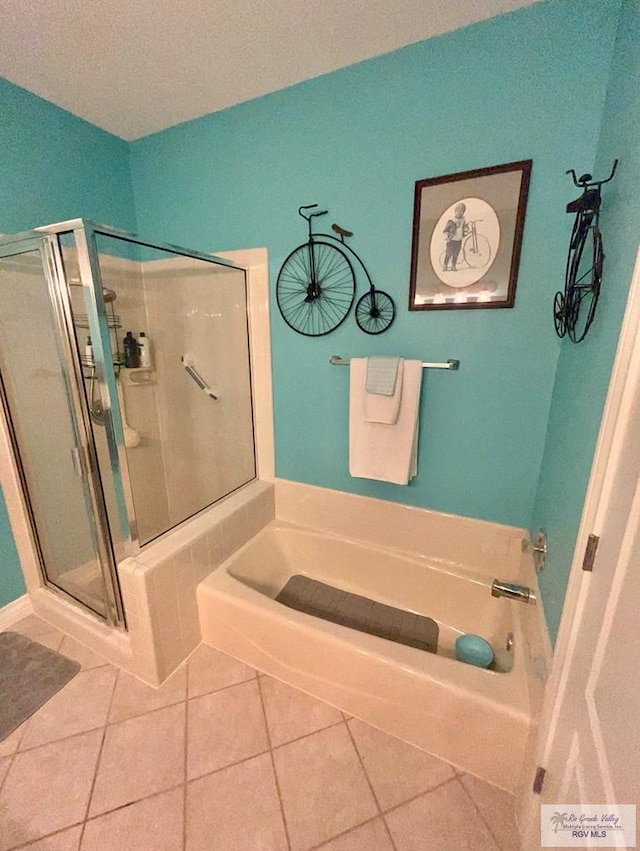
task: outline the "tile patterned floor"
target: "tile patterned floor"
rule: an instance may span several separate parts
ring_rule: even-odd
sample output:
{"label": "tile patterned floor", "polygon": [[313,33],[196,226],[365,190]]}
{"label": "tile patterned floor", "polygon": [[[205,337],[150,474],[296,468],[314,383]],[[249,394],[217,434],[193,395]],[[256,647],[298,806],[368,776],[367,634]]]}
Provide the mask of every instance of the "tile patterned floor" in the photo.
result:
{"label": "tile patterned floor", "polygon": [[518,851],[511,796],[440,761],[204,645],[158,690],[151,689],[36,617],[30,616],[12,628],[81,662],[82,671],[19,729],[0,743],[0,851],[21,848],[37,851],[392,851]]}

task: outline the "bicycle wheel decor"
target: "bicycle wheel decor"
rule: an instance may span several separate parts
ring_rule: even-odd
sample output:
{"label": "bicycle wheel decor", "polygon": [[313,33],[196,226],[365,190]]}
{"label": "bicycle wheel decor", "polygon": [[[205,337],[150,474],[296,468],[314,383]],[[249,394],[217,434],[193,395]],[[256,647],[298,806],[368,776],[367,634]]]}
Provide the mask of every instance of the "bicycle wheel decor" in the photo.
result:
{"label": "bicycle wheel decor", "polygon": [[356,324],[364,332],[371,335],[376,335],[384,332],[390,327],[395,317],[395,305],[391,297],[385,292],[372,288],[369,292],[362,296],[356,304],[355,311]]}
{"label": "bicycle wheel decor", "polygon": [[326,210],[317,210],[318,204],[300,206],[298,213],[308,223],[308,241],[294,249],[286,258],[279,272],[276,284],[276,300],[281,314],[288,327],[305,336],[323,336],[336,329],[346,319],[355,298],[356,280],[352,259],[355,259],[364,273],[369,284],[369,291],[358,300],[356,308],[356,324],[367,334],[380,334],[390,326],[395,316],[395,304],[389,295],[375,289],[369,273],[359,256],[344,240],[354,234],[335,223],[331,226],[334,233],[313,233],[312,219],[328,214]]}
{"label": "bicycle wheel decor", "polygon": [[616,159],[609,177],[602,181],[593,181],[591,174],[584,174],[578,180],[573,169],[566,172],[572,176],[575,185],[583,190],[581,196],[568,204],[565,211],[576,214],[570,241],[566,267],[564,291],[555,293],[553,309],[555,332],[561,338],[567,335],[572,342],[579,343],[585,338],[593,322],[600,293],[604,258],[601,234],[599,228],[599,213],[601,201],[601,186],[613,179],[618,163]]}
{"label": "bicycle wheel decor", "polygon": [[346,318],[352,306],[355,294],[355,276],[351,262],[341,248],[314,239],[313,243],[301,245],[289,254],[281,267],[276,284],[276,298],[281,315],[289,327],[305,336],[322,336],[336,329]]}

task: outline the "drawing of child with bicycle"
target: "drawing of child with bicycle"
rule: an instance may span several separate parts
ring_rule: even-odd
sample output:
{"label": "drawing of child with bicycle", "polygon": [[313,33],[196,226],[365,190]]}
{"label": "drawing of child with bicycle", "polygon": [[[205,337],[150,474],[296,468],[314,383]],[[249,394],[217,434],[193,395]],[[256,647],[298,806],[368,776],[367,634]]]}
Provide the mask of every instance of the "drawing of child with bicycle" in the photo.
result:
{"label": "drawing of child with bicycle", "polygon": [[466,205],[460,202],[455,208],[455,217],[452,219],[448,219],[443,230],[445,235],[446,243],[445,253],[443,267],[443,271],[457,271],[457,263],[462,245],[462,240],[469,232],[469,227],[465,220]]}

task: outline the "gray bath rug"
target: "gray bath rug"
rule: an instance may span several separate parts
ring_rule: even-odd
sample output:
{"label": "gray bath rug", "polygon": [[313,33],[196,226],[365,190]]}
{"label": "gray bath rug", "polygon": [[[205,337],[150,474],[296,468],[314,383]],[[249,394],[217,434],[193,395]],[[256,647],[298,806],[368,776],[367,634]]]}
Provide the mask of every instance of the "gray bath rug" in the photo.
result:
{"label": "gray bath rug", "polygon": [[80,668],[79,663],[71,660],[39,644],[20,634],[10,631],[0,633],[0,741],[8,736],[68,682],[73,678]]}
{"label": "gray bath rug", "polygon": [[386,605],[355,594],[337,589],[319,581],[300,575],[295,575],[289,579],[275,599],[290,608],[360,631],[433,653],[437,652],[439,627],[433,619]]}

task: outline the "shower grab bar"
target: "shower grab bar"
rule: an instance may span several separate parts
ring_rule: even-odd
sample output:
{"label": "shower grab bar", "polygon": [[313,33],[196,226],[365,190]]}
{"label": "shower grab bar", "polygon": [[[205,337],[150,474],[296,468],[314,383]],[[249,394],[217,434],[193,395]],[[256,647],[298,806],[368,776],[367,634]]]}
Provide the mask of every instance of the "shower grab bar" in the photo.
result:
{"label": "shower grab bar", "polygon": [[[457,370],[459,369],[460,360],[455,359],[451,359],[445,362],[422,362],[422,368],[425,369],[429,368],[432,369]],[[335,355],[330,358],[330,365],[349,365],[351,360],[350,358],[345,358]]]}
{"label": "shower grab bar", "polygon": [[219,398],[204,381],[194,366],[185,360],[184,356],[182,356],[181,361],[185,370],[201,390],[214,400],[218,400]]}

